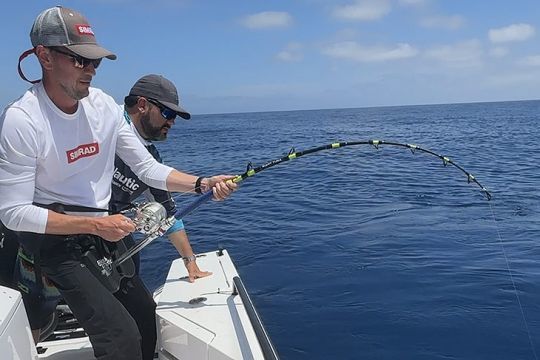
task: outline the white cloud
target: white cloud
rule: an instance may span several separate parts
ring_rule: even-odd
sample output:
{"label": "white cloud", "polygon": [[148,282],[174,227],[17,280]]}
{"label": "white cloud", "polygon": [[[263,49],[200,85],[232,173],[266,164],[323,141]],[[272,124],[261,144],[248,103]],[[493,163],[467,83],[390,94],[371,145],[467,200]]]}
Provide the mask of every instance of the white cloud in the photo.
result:
{"label": "white cloud", "polygon": [[357,29],[353,28],[344,28],[337,31],[334,36],[334,40],[336,41],[340,41],[351,40],[359,38],[361,36],[361,32]]}
{"label": "white cloud", "polygon": [[458,67],[464,67],[477,66],[482,64],[482,57],[483,53],[481,45],[478,40],[470,40],[454,44],[435,47],[426,51],[426,56],[451,66]]}
{"label": "white cloud", "polygon": [[399,0],[399,3],[406,6],[418,6],[426,4],[429,1],[427,0]]}
{"label": "white cloud", "polygon": [[416,56],[418,52],[415,48],[410,45],[405,43],[401,43],[392,48],[377,46],[371,47],[363,46],[353,41],[345,41],[330,45],[322,50],[323,54],[336,58],[345,59],[363,62],[377,62],[402,59]]}
{"label": "white cloud", "polygon": [[281,51],[276,55],[276,59],[281,61],[288,62],[298,62],[302,60],[303,59],[302,46],[301,44],[292,42],[288,44],[286,48]]}
{"label": "white cloud", "polygon": [[531,55],[533,56],[528,56],[518,61],[519,66],[520,65],[527,66],[532,66],[536,67],[540,66],[540,55]]}
{"label": "white cloud", "polygon": [[535,35],[535,28],[528,24],[522,24],[513,24],[506,27],[499,28],[495,29],[490,29],[488,35],[491,42],[496,43],[523,41],[527,40]]}
{"label": "white cloud", "polygon": [[293,21],[292,17],[289,13],[285,12],[280,12],[269,11],[265,12],[261,12],[256,14],[249,15],[241,19],[241,24],[246,27],[250,29],[282,28],[287,27],[291,25]]}
{"label": "white cloud", "polygon": [[452,16],[436,16],[425,18],[421,21],[421,25],[428,28],[438,28],[450,30],[455,30],[464,26],[465,20],[462,16],[458,15],[454,15]]}
{"label": "white cloud", "polygon": [[503,47],[495,47],[490,50],[490,55],[493,57],[500,58],[505,56],[508,55],[509,51],[507,48]]}
{"label": "white cloud", "polygon": [[390,12],[391,8],[390,2],[387,0],[358,0],[351,4],[335,7],[332,13],[334,17],[344,20],[361,21],[370,21],[380,19]]}

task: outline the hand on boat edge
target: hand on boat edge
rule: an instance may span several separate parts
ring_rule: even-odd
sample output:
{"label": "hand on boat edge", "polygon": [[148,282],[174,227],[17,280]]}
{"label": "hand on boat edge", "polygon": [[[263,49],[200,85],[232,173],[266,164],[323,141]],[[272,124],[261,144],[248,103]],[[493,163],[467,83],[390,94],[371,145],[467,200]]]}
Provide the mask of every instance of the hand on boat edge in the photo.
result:
{"label": "hand on boat edge", "polygon": [[197,261],[192,261],[185,264],[188,274],[189,282],[192,283],[197,279],[205,277],[212,275],[212,272],[206,271],[201,271],[198,266],[196,262]]}

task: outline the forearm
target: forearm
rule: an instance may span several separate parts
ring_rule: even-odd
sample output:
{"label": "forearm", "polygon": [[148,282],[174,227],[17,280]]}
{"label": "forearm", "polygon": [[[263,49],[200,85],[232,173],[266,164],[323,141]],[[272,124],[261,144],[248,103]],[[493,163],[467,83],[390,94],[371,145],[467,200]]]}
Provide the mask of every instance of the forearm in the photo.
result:
{"label": "forearm", "polygon": [[135,227],[132,221],[123,215],[119,214],[101,217],[88,217],[60,214],[49,210],[45,233],[59,235],[87,234],[91,234],[99,236],[108,241],[117,241],[121,239],[131,232],[135,231]]}
{"label": "forearm", "polygon": [[188,238],[186,233],[184,229],[170,234],[169,237],[170,241],[171,241],[184,260],[184,264],[188,272],[188,277],[190,282],[194,282],[196,279],[208,276],[212,274],[211,272],[207,271],[201,271],[198,266],[192,249]]}
{"label": "forearm", "polygon": [[85,234],[97,234],[97,227],[96,218],[61,214],[50,210],[49,209],[45,233],[49,234],[60,235]]}
{"label": "forearm", "polygon": [[6,227],[14,231],[18,231],[57,235],[66,235],[87,233],[95,234],[95,218],[69,215],[57,213],[57,212],[33,205],[25,205],[14,207],[2,212],[2,220]]}
{"label": "forearm", "polygon": [[167,190],[168,178],[174,169],[158,162],[143,145],[131,129],[129,125],[123,124],[119,131],[116,147],[116,153],[119,157],[137,176],[141,180],[149,186],[163,190]]}
{"label": "forearm", "polygon": [[[166,181],[168,191],[181,192],[195,192],[195,186],[198,176],[192,175],[175,170],[172,170],[169,174]],[[204,177],[201,181],[201,190],[209,190],[209,179]]]}
{"label": "forearm", "polygon": [[173,233],[168,236],[169,239],[173,244],[181,256],[182,257],[188,257],[193,255],[193,251],[191,247],[190,243],[185,230],[184,229]]}
{"label": "forearm", "polygon": [[[231,180],[235,177],[231,175],[218,175],[210,177],[199,177],[174,170],[169,173],[167,180],[167,188],[169,191],[190,192],[205,193],[211,190],[213,191],[213,200],[223,200],[229,196],[237,188],[237,184]],[[196,181],[200,178],[199,182]]]}

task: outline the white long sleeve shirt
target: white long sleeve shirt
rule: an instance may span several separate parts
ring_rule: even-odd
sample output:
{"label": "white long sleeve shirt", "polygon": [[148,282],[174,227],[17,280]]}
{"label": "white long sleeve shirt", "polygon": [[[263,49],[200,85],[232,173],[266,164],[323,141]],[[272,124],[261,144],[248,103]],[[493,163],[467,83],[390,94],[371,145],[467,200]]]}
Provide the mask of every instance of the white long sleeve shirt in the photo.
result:
{"label": "white long sleeve shirt", "polygon": [[[47,224],[48,210],[32,205],[32,202],[47,204],[54,202],[107,209],[111,193],[111,183],[113,175],[115,152],[130,167],[139,178],[152,187],[166,190],[166,178],[173,169],[159,163],[150,155],[124,120],[122,110],[109,95],[96,88],[90,88],[90,95],[79,101],[78,108],[74,114],[65,114],[50,100],[42,84],[38,83],[25,92],[23,96],[8,106],[0,117],[0,220],[11,230],[44,233]],[[88,213],[87,216],[104,215]]]}

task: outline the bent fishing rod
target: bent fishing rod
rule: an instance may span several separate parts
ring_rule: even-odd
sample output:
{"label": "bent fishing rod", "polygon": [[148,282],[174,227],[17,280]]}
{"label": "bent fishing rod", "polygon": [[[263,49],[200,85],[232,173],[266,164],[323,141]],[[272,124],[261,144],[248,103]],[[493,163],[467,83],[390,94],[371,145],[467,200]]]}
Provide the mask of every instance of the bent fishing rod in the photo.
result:
{"label": "bent fishing rod", "polygon": [[[285,162],[307,155],[327,150],[331,150],[350,146],[371,145],[378,150],[381,145],[399,147],[409,149],[413,155],[418,151],[439,158],[445,167],[449,165],[453,166],[466,175],[468,183],[472,183],[478,186],[487,200],[491,200],[492,196],[490,192],[477,180],[475,176],[453,161],[450,157],[442,155],[414,144],[403,143],[380,140],[366,140],[364,141],[353,141],[337,142],[315,147],[302,151],[296,151],[293,147],[287,155],[270,161],[258,167],[254,167],[249,163],[245,172],[233,178],[232,181],[238,183],[263,171]],[[122,263],[141,250],[152,241],[156,238],[164,234],[167,230],[173,224],[175,219],[182,219],[213,197],[213,190],[209,190],[181,209],[180,209],[172,216],[167,219],[163,218],[160,224],[156,225],[158,229],[150,233],[146,232],[147,236],[120,256],[115,262],[118,266]]]}
{"label": "bent fishing rod", "polygon": [[[255,168],[249,163],[245,172],[233,178],[232,181],[238,183],[263,171],[277,165],[297,158],[306,155],[321,151],[340,148],[348,146],[363,145],[371,145],[378,149],[380,145],[400,147],[409,149],[414,155],[416,151],[425,153],[436,157],[440,159],[445,167],[449,165],[453,166],[466,175],[468,183],[472,183],[478,186],[488,201],[492,198],[491,194],[474,176],[448,157],[413,144],[408,144],[379,140],[368,140],[366,141],[358,141],[338,142],[320,146],[297,152],[293,149],[285,156],[268,162]],[[131,257],[147,245],[154,239],[161,235],[173,224],[176,219],[181,219],[189,214],[201,205],[211,199],[213,195],[213,189],[202,195],[167,219],[166,220],[164,215],[158,230],[151,234],[120,256],[114,263],[118,265]],[[509,263],[499,230],[497,230],[498,235],[501,245],[510,277],[528,336],[530,345],[535,359],[538,359],[529,328]],[[497,222],[493,209],[491,209],[495,223]],[[148,205],[156,205],[163,206],[157,203],[149,203]],[[163,207],[162,213],[165,211]]]}

